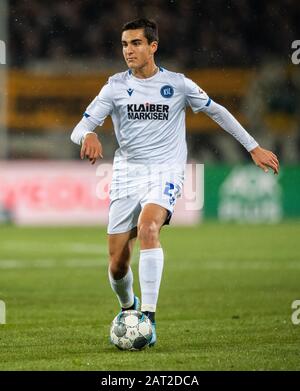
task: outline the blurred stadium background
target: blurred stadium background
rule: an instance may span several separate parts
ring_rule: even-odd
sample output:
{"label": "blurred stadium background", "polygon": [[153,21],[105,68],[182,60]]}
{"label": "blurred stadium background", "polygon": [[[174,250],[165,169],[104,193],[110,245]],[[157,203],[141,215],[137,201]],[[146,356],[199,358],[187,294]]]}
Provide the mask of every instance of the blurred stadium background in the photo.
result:
{"label": "blurred stadium background", "polygon": [[[299,9],[297,1],[262,2],[258,1],[150,1],[79,1],[53,1],[48,5],[35,0],[12,0],[1,2],[1,40],[6,43],[6,65],[1,65],[1,120],[0,145],[1,171],[0,198],[2,221],[9,219],[19,223],[75,223],[90,222],[87,214],[82,221],[80,214],[89,211],[87,198],[95,194],[84,194],[80,183],[87,174],[95,172],[86,164],[81,164],[82,176],[77,172],[78,148],[69,141],[70,132],[80,119],[83,111],[111,74],[126,69],[120,46],[120,28],[124,22],[138,16],[152,17],[158,21],[160,32],[160,42],[157,60],[159,64],[171,70],[183,72],[197,82],[214,99],[229,109],[264,147],[272,149],[280,158],[282,169],[279,179],[270,176],[266,179],[257,169],[246,166],[250,161],[247,152],[205,115],[193,115],[189,110],[187,116],[187,135],[190,160],[204,163],[206,167],[204,217],[243,221],[278,221],[285,217],[296,217],[300,215],[299,189],[300,181],[298,166],[300,157],[299,117],[300,109],[300,68],[291,61],[291,44],[296,38]],[[105,161],[110,162],[117,145],[109,118],[99,132],[105,151]],[[93,211],[91,223],[105,223],[105,211],[97,222]],[[73,215],[73,220],[67,220],[65,208]],[[99,209],[108,208],[105,199]],[[261,179],[265,186],[257,185]],[[55,194],[55,200],[51,199],[51,192]],[[42,208],[45,214],[38,216]]]}
{"label": "blurred stadium background", "polygon": [[[172,228],[164,233],[167,258],[172,258],[162,290],[160,320],[167,325],[168,336],[160,329],[163,349],[173,343],[172,360],[163,355],[142,357],[149,369],[228,369],[297,368],[299,336],[290,325],[290,306],[299,291],[299,265],[300,167],[300,66],[292,63],[292,42],[300,37],[299,25],[300,10],[298,1],[220,0],[159,0],[145,1],[84,0],[42,2],[37,0],[0,0],[0,40],[6,43],[6,64],[0,64],[0,231],[0,298],[7,302],[10,322],[19,326],[7,330],[7,339],[2,339],[2,369],[71,369],[144,368],[132,358],[122,361],[102,342],[101,351],[111,355],[104,359],[98,356],[99,331],[103,342],[107,335],[107,326],[117,310],[106,279],[106,259],[105,230],[86,227],[51,229],[46,226],[104,226],[107,220],[108,198],[95,196],[98,183],[97,168],[79,160],[79,148],[70,142],[70,135],[85,109],[111,74],[126,69],[120,46],[120,29],[124,22],[142,16],[155,19],[159,25],[160,40],[157,63],[167,69],[182,72],[197,82],[213,99],[227,107],[263,147],[271,149],[278,155],[281,165],[280,175],[265,174],[253,165],[247,152],[230,136],[204,115],[187,112],[187,133],[189,162],[205,163],[205,207],[188,219],[183,208],[178,211],[177,224],[190,224],[189,228]],[[177,329],[168,322],[178,322],[180,303],[170,312],[170,298],[185,297],[185,289],[193,289],[193,303],[188,296],[185,331],[189,332],[191,321],[199,339],[204,334],[208,343],[184,340],[184,333],[178,340]],[[116,144],[111,122],[108,118],[98,133],[104,147],[104,163],[111,163]],[[74,329],[81,340],[75,348],[72,342]],[[174,354],[184,344],[188,356]],[[181,281],[182,269],[187,277],[188,288]],[[195,321],[201,308],[202,323]],[[54,327],[62,327],[59,334],[53,334]],[[226,224],[222,222],[238,222],[244,225]],[[181,260],[187,256],[189,260],[184,266]],[[105,288],[99,293],[99,280]],[[193,272],[200,268],[197,280]],[[213,301],[216,319],[209,298]],[[23,345],[23,335],[29,345]],[[100,299],[102,312],[98,311]]]}

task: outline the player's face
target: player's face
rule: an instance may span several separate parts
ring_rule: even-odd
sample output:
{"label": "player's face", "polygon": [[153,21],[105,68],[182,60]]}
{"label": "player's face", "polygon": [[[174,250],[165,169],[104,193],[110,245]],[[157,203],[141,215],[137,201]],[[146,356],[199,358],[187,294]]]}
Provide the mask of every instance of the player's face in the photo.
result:
{"label": "player's face", "polygon": [[123,52],[124,58],[127,64],[130,69],[138,69],[142,68],[148,64],[148,63],[153,61],[153,56],[157,49],[157,42],[153,42],[149,44],[147,40],[144,35],[144,29],[137,29],[135,30],[127,30],[122,33],[122,40]]}

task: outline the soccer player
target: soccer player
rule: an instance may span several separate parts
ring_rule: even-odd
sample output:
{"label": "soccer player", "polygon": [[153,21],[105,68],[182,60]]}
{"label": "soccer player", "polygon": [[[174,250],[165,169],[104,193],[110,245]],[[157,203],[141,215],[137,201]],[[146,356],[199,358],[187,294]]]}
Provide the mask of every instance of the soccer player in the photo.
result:
{"label": "soccer player", "polygon": [[235,138],[247,149],[255,163],[267,173],[269,167],[277,174],[279,169],[278,159],[272,152],[261,148],[254,139],[224,107],[215,102],[196,84],[182,74],[169,71],[156,65],[154,57],[158,47],[158,32],[156,23],[146,19],[138,19],[123,25],[121,40],[124,58],[130,70],[113,75],[104,86],[87,108],[82,119],[73,130],[71,138],[74,143],[81,145],[80,158],[88,158],[93,165],[98,158],[102,158],[102,145],[94,131],[97,126],[101,126],[108,115],[112,117],[115,132],[119,147],[115,153],[111,186],[108,231],[109,261],[109,279],[112,289],[116,294],[122,310],[139,308],[139,301],[133,291],[133,275],[129,264],[136,237],[140,244],[139,277],[141,292],[141,310],[149,316],[153,326],[153,334],[150,346],[154,345],[156,341],[155,315],[164,261],[164,254],[159,241],[160,228],[169,222],[182,187],[187,153],[185,134],[185,107],[190,106],[195,113],[202,112],[210,117]]}

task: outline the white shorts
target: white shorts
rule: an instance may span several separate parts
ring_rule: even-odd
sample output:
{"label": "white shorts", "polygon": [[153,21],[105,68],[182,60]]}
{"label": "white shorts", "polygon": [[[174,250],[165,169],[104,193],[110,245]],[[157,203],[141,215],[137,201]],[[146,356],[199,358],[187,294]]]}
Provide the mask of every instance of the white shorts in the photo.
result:
{"label": "white shorts", "polygon": [[145,176],[136,177],[135,180],[131,180],[120,188],[116,187],[112,187],[110,191],[110,198],[109,219],[107,231],[110,234],[124,233],[129,231],[137,226],[139,216],[141,211],[146,204],[153,203],[162,206],[169,212],[165,224],[169,224],[177,198],[180,197],[184,179],[184,172],[163,172],[158,173],[154,176],[145,177]]}

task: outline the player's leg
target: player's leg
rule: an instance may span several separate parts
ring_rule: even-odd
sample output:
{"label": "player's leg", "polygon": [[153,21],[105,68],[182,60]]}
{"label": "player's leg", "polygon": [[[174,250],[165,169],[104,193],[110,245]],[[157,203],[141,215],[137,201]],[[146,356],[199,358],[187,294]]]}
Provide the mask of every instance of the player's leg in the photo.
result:
{"label": "player's leg", "polygon": [[127,273],[130,266],[130,260],[136,238],[138,229],[134,228],[128,232],[122,233],[112,234],[108,234],[109,265],[109,269],[112,276],[116,279],[120,279],[124,277]]}
{"label": "player's leg", "polygon": [[137,299],[134,295],[133,288],[133,274],[130,265],[130,261],[137,234],[137,229],[135,228],[127,232],[108,235],[109,259],[109,272],[108,270],[110,284],[113,290],[116,294],[122,309],[137,309],[138,305]]}
{"label": "player's leg", "polygon": [[133,277],[130,265],[130,261],[133,249],[135,239],[137,235],[137,223],[141,208],[138,198],[126,197],[117,198],[117,194],[113,193],[109,211],[109,218],[107,231],[108,233],[109,260],[109,278],[111,286],[117,296],[122,309],[128,309],[132,307],[138,310],[139,304],[133,293]]}
{"label": "player's leg", "polygon": [[168,210],[161,206],[157,204],[153,203],[147,203],[143,208],[140,214],[138,222],[137,233],[138,238],[140,242],[140,246],[141,250],[146,250],[154,248],[160,248],[159,235],[160,230],[162,226],[165,222],[167,218],[168,214]]}
{"label": "player's leg", "polygon": [[153,330],[154,335],[151,341],[150,346],[156,342],[155,317],[156,306],[158,299],[159,291],[163,268],[164,256],[159,239],[159,233],[162,226],[165,222],[168,215],[168,211],[160,205],[149,203],[144,206],[140,215],[138,223],[138,238],[140,242],[139,278],[141,290],[142,308],[141,307],[142,312],[146,313],[154,325]]}

